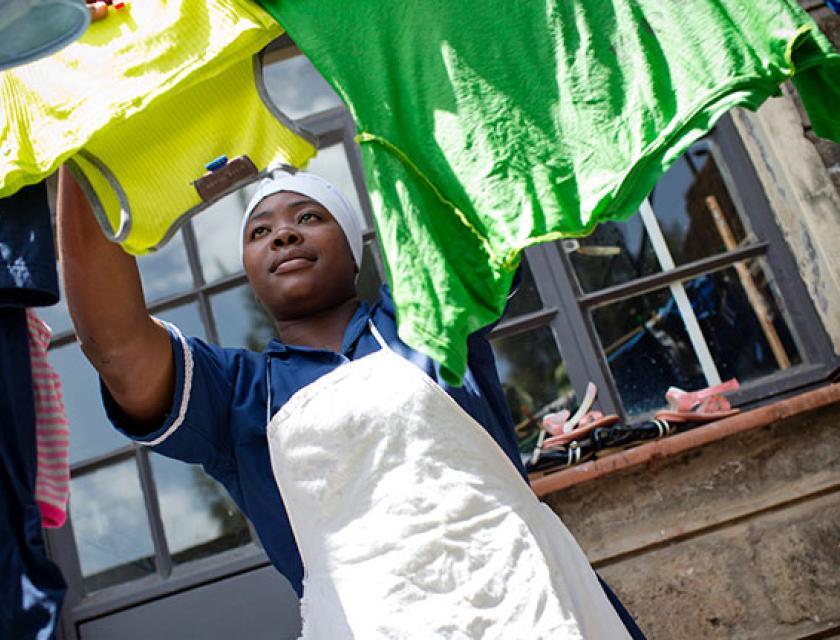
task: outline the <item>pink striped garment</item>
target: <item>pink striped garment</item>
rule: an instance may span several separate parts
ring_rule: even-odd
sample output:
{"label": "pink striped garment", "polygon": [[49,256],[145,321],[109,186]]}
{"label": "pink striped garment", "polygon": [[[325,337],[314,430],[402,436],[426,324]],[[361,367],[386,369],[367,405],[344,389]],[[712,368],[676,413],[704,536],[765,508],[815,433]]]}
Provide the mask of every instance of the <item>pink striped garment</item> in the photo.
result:
{"label": "pink striped garment", "polygon": [[69,427],[66,415],[59,376],[47,360],[47,351],[51,336],[51,330],[31,309],[27,309],[27,314],[36,419],[37,467],[35,498],[41,512],[43,526],[50,528],[60,527],[65,523],[69,489]]}

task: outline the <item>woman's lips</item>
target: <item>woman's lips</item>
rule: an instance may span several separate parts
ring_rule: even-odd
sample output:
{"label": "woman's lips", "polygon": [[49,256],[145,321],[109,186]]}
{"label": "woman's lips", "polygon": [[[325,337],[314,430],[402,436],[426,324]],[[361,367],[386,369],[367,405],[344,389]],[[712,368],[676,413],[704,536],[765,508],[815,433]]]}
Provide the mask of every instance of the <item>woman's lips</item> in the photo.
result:
{"label": "woman's lips", "polygon": [[279,263],[274,271],[275,274],[283,274],[307,268],[314,264],[314,260],[301,257],[293,258]]}

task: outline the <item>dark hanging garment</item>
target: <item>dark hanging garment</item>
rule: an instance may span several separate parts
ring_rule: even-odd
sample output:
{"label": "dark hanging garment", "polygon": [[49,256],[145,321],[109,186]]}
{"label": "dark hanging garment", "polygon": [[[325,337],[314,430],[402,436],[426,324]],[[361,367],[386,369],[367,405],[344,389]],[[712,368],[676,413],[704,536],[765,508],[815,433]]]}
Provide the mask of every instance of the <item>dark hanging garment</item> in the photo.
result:
{"label": "dark hanging garment", "polygon": [[45,186],[41,184],[27,187],[0,202],[0,426],[0,572],[0,637],[18,640],[43,640],[53,637],[66,585],[57,566],[47,557],[41,527],[41,514],[35,499],[36,457],[35,412],[30,361],[26,307],[54,304],[58,299],[55,253]]}

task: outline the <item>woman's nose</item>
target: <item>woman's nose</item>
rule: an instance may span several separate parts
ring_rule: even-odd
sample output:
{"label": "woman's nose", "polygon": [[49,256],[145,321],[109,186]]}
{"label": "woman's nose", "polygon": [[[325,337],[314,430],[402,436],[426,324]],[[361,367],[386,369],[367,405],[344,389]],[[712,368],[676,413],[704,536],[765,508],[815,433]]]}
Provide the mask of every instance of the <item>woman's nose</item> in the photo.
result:
{"label": "woman's nose", "polygon": [[272,242],[275,247],[281,247],[287,245],[300,243],[301,239],[302,239],[299,233],[293,229],[282,227],[277,232],[274,237]]}

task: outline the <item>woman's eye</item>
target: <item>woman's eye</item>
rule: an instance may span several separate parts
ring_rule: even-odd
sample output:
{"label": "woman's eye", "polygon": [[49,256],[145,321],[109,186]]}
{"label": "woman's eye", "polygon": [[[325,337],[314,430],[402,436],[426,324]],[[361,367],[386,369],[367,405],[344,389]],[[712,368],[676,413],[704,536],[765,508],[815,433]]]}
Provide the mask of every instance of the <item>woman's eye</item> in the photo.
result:
{"label": "woman's eye", "polygon": [[263,226],[257,226],[252,230],[251,234],[251,238],[256,239],[260,237],[265,234],[269,230]]}
{"label": "woman's eye", "polygon": [[319,219],[319,217],[316,213],[312,212],[303,212],[299,218],[298,223],[304,223]]}

